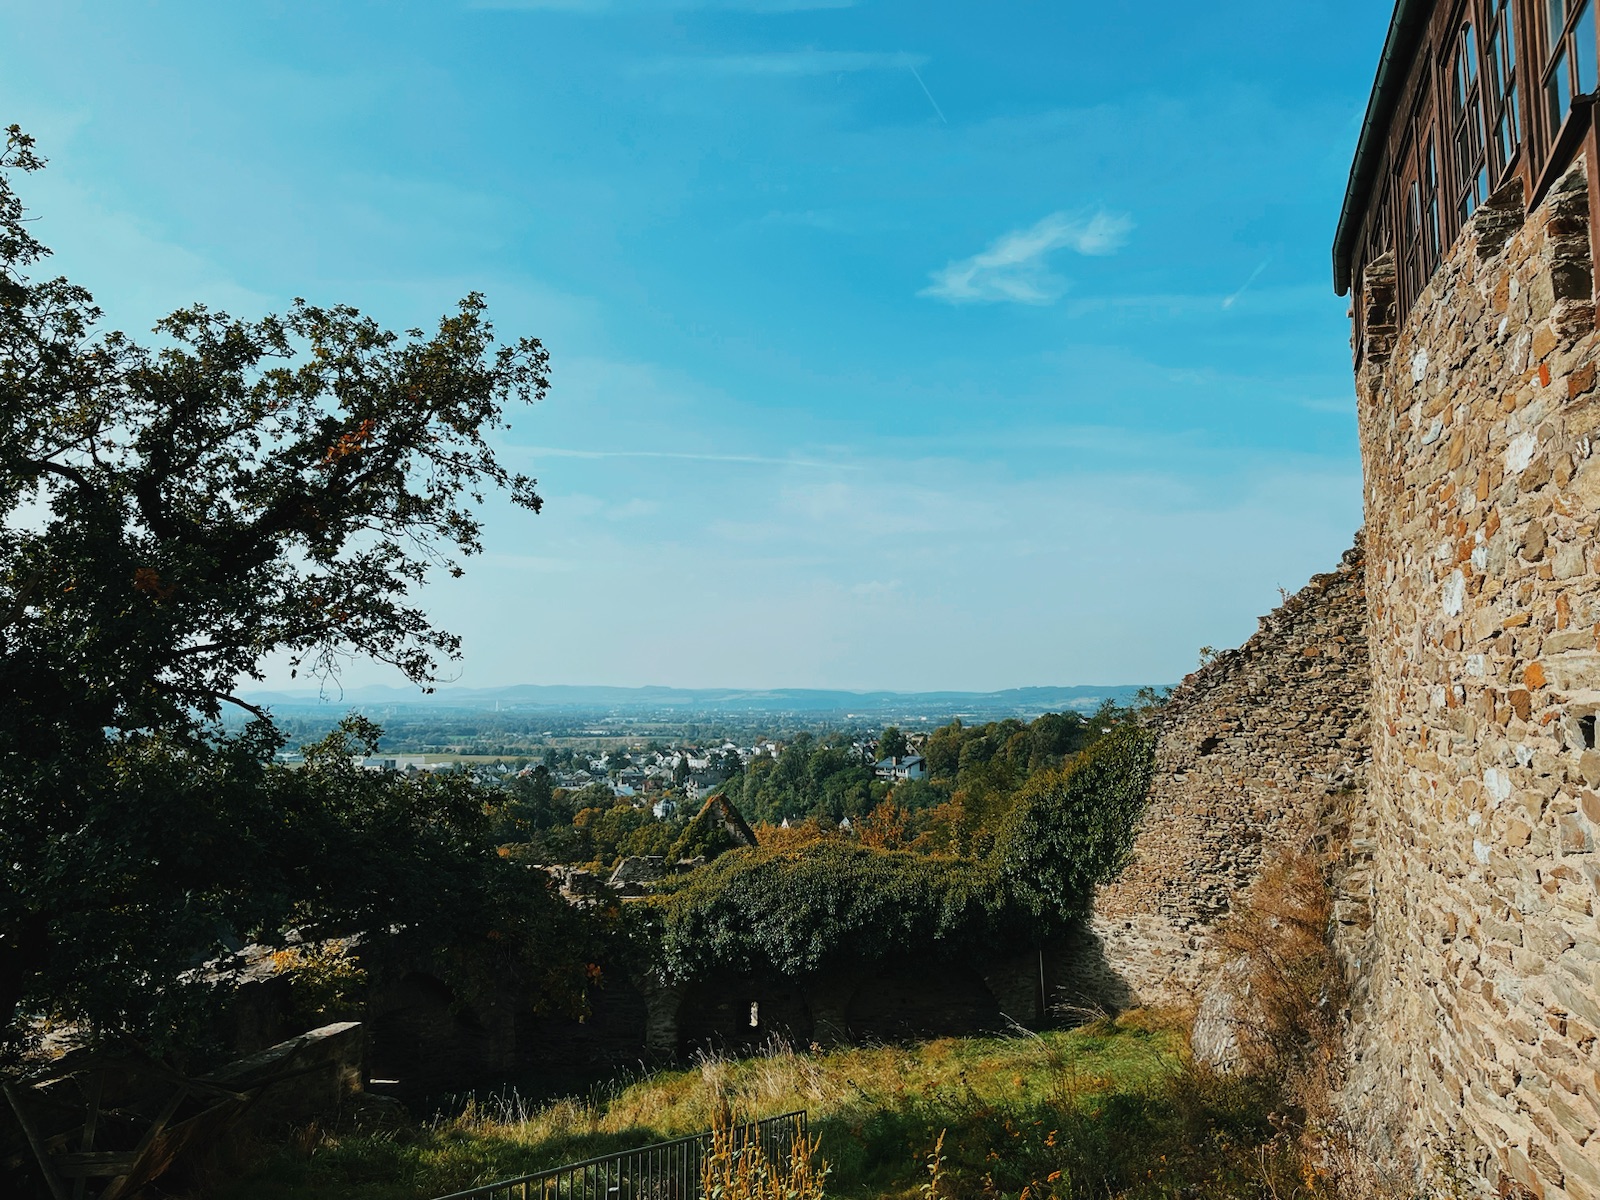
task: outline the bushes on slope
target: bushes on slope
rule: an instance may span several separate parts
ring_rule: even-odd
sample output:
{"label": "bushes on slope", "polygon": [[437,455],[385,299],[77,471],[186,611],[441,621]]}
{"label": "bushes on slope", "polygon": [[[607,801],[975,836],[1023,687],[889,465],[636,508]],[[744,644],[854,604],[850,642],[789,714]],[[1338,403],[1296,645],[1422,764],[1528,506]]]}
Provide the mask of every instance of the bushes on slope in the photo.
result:
{"label": "bushes on slope", "polygon": [[874,849],[840,838],[819,838],[806,844],[729,851],[652,905],[662,941],[662,963],[677,978],[700,978],[719,971],[794,976],[849,962],[872,962],[905,955],[983,956],[1029,945],[1060,930],[1068,920],[1086,910],[1094,886],[1112,877],[1125,861],[1153,768],[1153,737],[1131,725],[1113,732],[1066,768],[1038,775],[1021,796],[992,852],[984,859],[943,857]]}

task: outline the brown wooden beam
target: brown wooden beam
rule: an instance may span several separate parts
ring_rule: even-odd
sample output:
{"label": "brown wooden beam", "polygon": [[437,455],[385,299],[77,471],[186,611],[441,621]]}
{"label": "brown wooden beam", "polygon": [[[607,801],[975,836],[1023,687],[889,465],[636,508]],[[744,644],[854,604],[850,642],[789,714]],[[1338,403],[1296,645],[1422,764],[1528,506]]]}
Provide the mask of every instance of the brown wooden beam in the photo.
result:
{"label": "brown wooden beam", "polygon": [[0,1080],[0,1086],[17,1117],[37,1160],[46,1183],[56,1200],[69,1200],[69,1195],[64,1183],[54,1168],[47,1146],[18,1092],[9,1080]]}

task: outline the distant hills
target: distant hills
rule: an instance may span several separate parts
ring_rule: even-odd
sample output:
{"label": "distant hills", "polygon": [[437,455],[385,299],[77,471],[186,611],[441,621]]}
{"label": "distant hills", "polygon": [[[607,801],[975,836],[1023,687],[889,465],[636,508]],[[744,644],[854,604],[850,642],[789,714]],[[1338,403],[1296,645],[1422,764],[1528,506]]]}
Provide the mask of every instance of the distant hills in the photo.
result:
{"label": "distant hills", "polygon": [[952,691],[905,693],[885,691],[861,692],[818,689],[690,689],[655,686],[632,688],[595,686],[528,684],[497,688],[444,688],[429,696],[413,688],[366,686],[320,697],[316,692],[244,692],[244,699],[280,712],[313,710],[320,713],[346,709],[445,712],[511,711],[589,713],[795,713],[854,716],[953,715],[995,716],[1035,714],[1063,710],[1092,711],[1107,699],[1120,704],[1131,702],[1141,685],[1030,687],[983,693]]}

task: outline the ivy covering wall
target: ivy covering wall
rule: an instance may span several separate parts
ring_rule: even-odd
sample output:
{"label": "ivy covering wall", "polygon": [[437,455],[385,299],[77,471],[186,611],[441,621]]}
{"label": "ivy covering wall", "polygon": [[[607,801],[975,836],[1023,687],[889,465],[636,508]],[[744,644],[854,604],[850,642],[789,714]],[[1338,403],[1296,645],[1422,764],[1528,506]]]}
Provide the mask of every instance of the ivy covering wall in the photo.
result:
{"label": "ivy covering wall", "polygon": [[637,908],[660,945],[659,959],[668,975],[685,981],[725,972],[785,976],[909,956],[972,959],[1024,947],[1057,934],[1087,910],[1096,884],[1112,878],[1125,862],[1152,774],[1154,736],[1129,724],[1118,728],[1062,768],[1042,772],[1028,781],[989,854],[981,857],[941,856],[870,848],[841,838],[821,836],[810,842],[731,850],[669,892]]}

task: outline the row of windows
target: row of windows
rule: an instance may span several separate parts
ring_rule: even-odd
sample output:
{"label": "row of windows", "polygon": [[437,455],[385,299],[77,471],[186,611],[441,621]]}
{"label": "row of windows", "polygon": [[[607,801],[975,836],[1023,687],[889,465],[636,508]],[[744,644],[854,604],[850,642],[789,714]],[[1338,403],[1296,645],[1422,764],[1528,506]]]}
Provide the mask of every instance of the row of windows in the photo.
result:
{"label": "row of windows", "polygon": [[[1600,0],[1465,0],[1458,25],[1436,48],[1435,72],[1425,70],[1368,225],[1368,259],[1388,249],[1391,228],[1400,235],[1395,246],[1402,305],[1407,309],[1429,280],[1445,244],[1518,164],[1524,142],[1531,139],[1547,152],[1572,109],[1574,98],[1600,91],[1600,50],[1594,17]],[[1530,87],[1539,103],[1528,112],[1525,96]],[[1440,219],[1442,204],[1450,219],[1448,230]]]}

